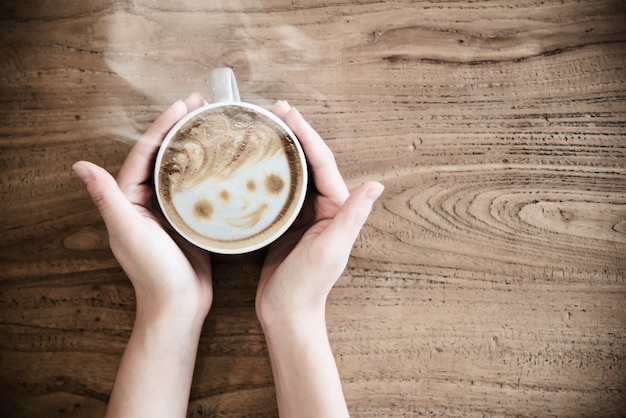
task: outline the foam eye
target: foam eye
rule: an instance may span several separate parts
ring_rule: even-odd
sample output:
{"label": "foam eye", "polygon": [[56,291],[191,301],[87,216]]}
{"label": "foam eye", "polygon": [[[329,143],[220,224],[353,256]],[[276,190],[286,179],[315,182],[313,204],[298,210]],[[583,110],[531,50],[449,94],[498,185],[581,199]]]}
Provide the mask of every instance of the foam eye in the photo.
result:
{"label": "foam eye", "polygon": [[282,191],[285,186],[285,182],[279,175],[272,173],[265,177],[264,185],[267,192],[274,195],[278,195]]}
{"label": "foam eye", "polygon": [[200,198],[194,203],[193,208],[193,213],[196,218],[202,220],[206,220],[210,219],[213,213],[214,208],[212,203],[206,199]]}
{"label": "foam eye", "polygon": [[219,194],[219,198],[223,201],[221,202],[227,203],[230,199],[230,194],[228,190],[224,189],[222,189]]}
{"label": "foam eye", "polygon": [[246,184],[246,188],[251,192],[255,192],[257,187],[255,182],[253,181],[255,180],[248,180]]}

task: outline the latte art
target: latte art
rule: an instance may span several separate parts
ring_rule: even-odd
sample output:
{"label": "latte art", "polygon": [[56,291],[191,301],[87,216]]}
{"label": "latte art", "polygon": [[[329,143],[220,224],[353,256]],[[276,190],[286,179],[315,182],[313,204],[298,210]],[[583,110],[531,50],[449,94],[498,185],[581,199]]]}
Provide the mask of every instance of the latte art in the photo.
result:
{"label": "latte art", "polygon": [[237,113],[229,112],[202,115],[197,118],[192,125],[180,130],[177,139],[171,143],[165,158],[168,173],[173,193],[179,192],[183,188],[193,187],[210,178],[220,181],[224,181],[237,171],[266,160],[280,153],[285,154],[281,133],[256,118],[254,113]]}
{"label": "latte art", "polygon": [[192,118],[180,128],[163,153],[158,174],[159,193],[163,209],[169,220],[183,232],[201,243],[231,245],[247,241],[259,241],[274,233],[296,209],[295,196],[301,194],[303,186],[303,171],[296,146],[287,132],[268,117],[251,109],[234,105],[211,108]]}

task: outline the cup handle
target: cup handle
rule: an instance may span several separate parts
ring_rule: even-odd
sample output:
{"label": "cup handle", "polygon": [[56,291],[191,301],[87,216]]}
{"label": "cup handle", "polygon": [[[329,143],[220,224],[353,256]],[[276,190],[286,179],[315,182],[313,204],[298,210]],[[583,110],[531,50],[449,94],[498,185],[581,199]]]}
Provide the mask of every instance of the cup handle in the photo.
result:
{"label": "cup handle", "polygon": [[232,69],[227,67],[220,67],[212,70],[210,74],[209,84],[210,88],[210,101],[214,103],[217,102],[239,102],[240,98],[235,75]]}

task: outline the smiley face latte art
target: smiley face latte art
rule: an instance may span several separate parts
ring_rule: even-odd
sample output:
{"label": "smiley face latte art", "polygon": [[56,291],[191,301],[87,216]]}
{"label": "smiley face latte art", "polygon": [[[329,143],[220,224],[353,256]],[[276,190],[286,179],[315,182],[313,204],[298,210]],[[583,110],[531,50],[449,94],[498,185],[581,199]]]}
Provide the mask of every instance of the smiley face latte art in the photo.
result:
{"label": "smiley face latte art", "polygon": [[265,115],[240,106],[232,105],[208,109],[190,120],[179,130],[164,153],[158,175],[160,179],[160,193],[166,215],[180,230],[200,243],[219,242],[221,246],[244,241],[255,242],[274,232],[295,209],[294,199],[303,186],[303,172],[295,145],[287,132]]}

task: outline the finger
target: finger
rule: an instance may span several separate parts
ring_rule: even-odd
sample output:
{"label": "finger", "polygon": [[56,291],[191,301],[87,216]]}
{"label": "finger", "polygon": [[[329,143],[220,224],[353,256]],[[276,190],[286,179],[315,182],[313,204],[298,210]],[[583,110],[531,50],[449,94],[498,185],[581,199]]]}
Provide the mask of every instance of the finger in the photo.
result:
{"label": "finger", "polygon": [[382,184],[375,182],[370,182],[356,189],[347,199],[337,214],[324,231],[320,234],[318,244],[322,246],[326,249],[331,248],[333,249],[332,253],[339,258],[336,259],[343,263],[347,262],[351,249],[368,217],[374,203],[380,196],[385,188]]}
{"label": "finger", "polygon": [[333,153],[320,136],[302,116],[296,108],[290,108],[285,115],[285,121],[297,136],[304,150],[305,155],[312,170],[315,185],[319,193],[330,198],[340,205],[348,198],[349,194],[348,190],[337,166]]}
{"label": "finger", "polygon": [[134,185],[141,184],[148,180],[151,174],[153,158],[167,133],[180,119],[186,115],[188,111],[187,107],[183,101],[177,101],[158,117],[133,147],[129,153],[118,175],[118,183],[121,189],[125,190]]}
{"label": "finger", "polygon": [[183,101],[177,101],[171,107],[158,117],[152,125],[135,145],[129,154],[118,175],[118,183],[121,189],[125,190],[130,186],[143,183],[150,178],[153,160],[155,155],[168,132],[178,121],[188,113],[208,103],[206,101],[201,94],[194,92]]}
{"label": "finger", "polygon": [[349,193],[341,175],[337,167],[333,153],[316,131],[304,119],[297,109],[293,108],[285,101],[277,101],[273,107],[273,112],[287,122],[290,127],[295,133],[304,149],[309,164],[313,170],[315,183],[319,192],[327,196],[333,196],[337,197],[340,205],[346,199]]}
{"label": "finger", "polygon": [[279,100],[273,106],[272,111],[279,117],[284,120],[285,117],[288,112],[291,108],[287,101]]}
{"label": "finger", "polygon": [[136,210],[119,188],[113,177],[104,169],[94,164],[84,161],[79,161],[72,167],[75,173],[86,185],[88,191],[93,201],[100,213],[104,221],[111,236],[120,236],[124,233],[127,233],[142,221],[141,216]]}
{"label": "finger", "polygon": [[202,106],[204,106],[208,104],[208,103],[200,93],[194,92],[184,100],[186,107],[187,105],[188,112],[190,112]]}

